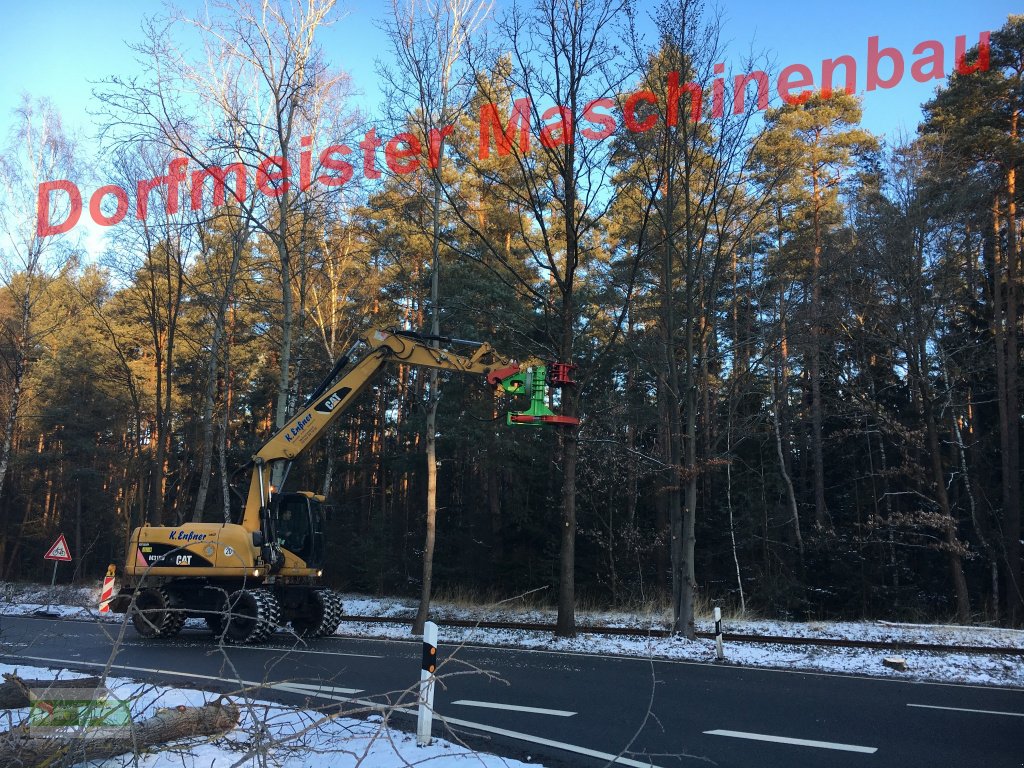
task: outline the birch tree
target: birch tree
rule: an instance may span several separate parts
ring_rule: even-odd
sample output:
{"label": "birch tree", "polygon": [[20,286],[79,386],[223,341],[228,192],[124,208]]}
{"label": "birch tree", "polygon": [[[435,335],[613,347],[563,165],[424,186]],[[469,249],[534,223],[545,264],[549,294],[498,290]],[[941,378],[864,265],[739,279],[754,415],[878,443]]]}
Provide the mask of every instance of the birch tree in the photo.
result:
{"label": "birch tree", "polygon": [[[73,242],[62,236],[41,236],[38,224],[37,191],[43,182],[76,179],[80,170],[75,143],[64,130],[61,118],[55,107],[44,99],[34,99],[26,95],[14,112],[14,118],[0,161],[0,287],[15,310],[14,321],[0,327],[5,345],[12,353],[4,358],[10,384],[0,437],[0,496],[3,491],[14,443],[14,438],[24,394],[24,386],[32,359],[32,350],[40,334],[52,329],[57,318],[37,317],[36,309],[47,283],[66,263],[74,248]],[[50,221],[64,221],[70,212],[70,196],[57,195],[50,211]]]}

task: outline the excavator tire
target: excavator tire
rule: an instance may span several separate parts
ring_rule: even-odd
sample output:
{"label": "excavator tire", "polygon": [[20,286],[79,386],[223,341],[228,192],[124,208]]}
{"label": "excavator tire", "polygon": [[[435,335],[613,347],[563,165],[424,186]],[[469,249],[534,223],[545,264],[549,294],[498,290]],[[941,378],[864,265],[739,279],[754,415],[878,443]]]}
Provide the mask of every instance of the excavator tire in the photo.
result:
{"label": "excavator tire", "polygon": [[224,642],[237,645],[262,642],[279,626],[280,606],[278,600],[270,590],[258,588],[239,590],[231,594],[228,600],[228,608],[227,625],[223,633]]}
{"label": "excavator tire", "polygon": [[164,587],[141,589],[136,596],[134,609],[132,613],[132,623],[139,635],[148,639],[174,636],[180,632],[186,619],[185,611],[174,605],[171,596]]}
{"label": "excavator tire", "polygon": [[204,616],[207,627],[213,634],[219,637],[223,634],[224,626],[224,616],[217,614],[212,614]]}
{"label": "excavator tire", "polygon": [[219,611],[212,611],[204,613],[203,618],[209,630],[219,639],[224,633],[225,621],[228,610],[228,601],[229,597],[227,592],[221,588],[207,587],[208,590],[213,590],[217,593],[216,602],[221,606]]}
{"label": "excavator tire", "polygon": [[308,615],[301,617],[296,617],[291,620],[292,627],[297,634],[304,637],[317,637],[335,634],[343,612],[343,606],[340,597],[332,590],[324,588],[310,591],[310,611]]}

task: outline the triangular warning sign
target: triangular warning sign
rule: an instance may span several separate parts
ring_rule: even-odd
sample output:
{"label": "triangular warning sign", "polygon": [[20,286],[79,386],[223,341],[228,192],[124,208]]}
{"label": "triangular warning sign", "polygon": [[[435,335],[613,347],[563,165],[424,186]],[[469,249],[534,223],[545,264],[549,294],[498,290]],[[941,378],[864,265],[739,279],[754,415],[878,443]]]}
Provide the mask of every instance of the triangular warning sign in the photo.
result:
{"label": "triangular warning sign", "polygon": [[44,559],[62,561],[71,561],[72,559],[68,545],[63,534],[61,534],[56,542],[50,548],[44,556]]}

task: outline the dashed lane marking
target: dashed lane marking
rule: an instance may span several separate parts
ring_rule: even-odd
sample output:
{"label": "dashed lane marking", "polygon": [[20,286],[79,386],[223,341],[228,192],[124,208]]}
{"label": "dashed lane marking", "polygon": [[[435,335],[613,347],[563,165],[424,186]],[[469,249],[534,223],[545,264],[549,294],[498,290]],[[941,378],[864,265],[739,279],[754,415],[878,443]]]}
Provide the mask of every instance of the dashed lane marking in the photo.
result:
{"label": "dashed lane marking", "polygon": [[[356,689],[297,683],[284,683],[258,682],[218,676],[117,664],[112,664],[111,669],[164,675],[216,681],[239,685],[249,688],[269,688],[281,690],[288,693],[297,693],[342,701],[359,701],[332,694],[354,694],[362,692],[362,689]],[[19,655],[18,658],[42,662],[61,663],[65,660],[40,657]],[[75,661],[74,664],[103,668],[107,664],[98,662]],[[321,693],[328,690],[332,693]]]}
{"label": "dashed lane marking", "polygon": [[[267,651],[322,655],[343,656],[366,658],[381,659],[386,657],[379,655],[333,651],[323,651],[311,649],[304,649],[287,646],[224,646],[225,650],[236,651],[236,650]],[[202,648],[213,649],[219,646],[197,643],[171,643],[168,647],[183,648]],[[146,648],[154,648],[152,643],[136,643],[126,642],[122,644],[127,647]]]}
{"label": "dashed lane marking", "polygon": [[922,708],[953,711],[1008,716],[1024,717],[1024,713],[964,708],[931,705],[908,703],[908,707]]}
{"label": "dashed lane marking", "polygon": [[312,684],[287,682],[285,683],[272,683],[271,687],[282,689],[286,689],[303,693],[314,694],[318,694],[322,692],[328,692],[334,694],[345,694],[352,695],[363,692],[363,689],[359,689]]}
{"label": "dashed lane marking", "polygon": [[[164,669],[159,669],[140,667],[118,664],[110,664],[111,669],[157,674],[169,677],[182,677],[206,680],[212,680],[256,688],[261,687],[262,683],[234,678],[227,678],[218,676]],[[16,658],[21,659],[59,664],[67,664],[69,660],[24,655],[18,654]],[[69,662],[76,665],[103,668],[107,667],[107,663],[76,660]]]}
{"label": "dashed lane marking", "polygon": [[456,705],[475,707],[496,709],[564,717],[576,716],[577,712],[554,709],[508,704],[502,703],[459,699],[450,703]]}
{"label": "dashed lane marking", "polygon": [[[598,759],[610,763],[629,766],[636,768],[660,768],[651,761],[639,761],[617,755],[580,746],[557,741],[530,734],[495,727],[478,723],[437,715],[447,725],[454,725],[495,734],[531,743],[555,748]],[[690,755],[680,755],[684,757],[695,757]],[[702,760],[706,758],[695,758]]]}
{"label": "dashed lane marking", "polygon": [[846,744],[786,737],[767,734],[761,734],[719,729],[703,732],[707,734],[760,741],[780,743],[790,745],[871,754],[877,752],[877,748]]}

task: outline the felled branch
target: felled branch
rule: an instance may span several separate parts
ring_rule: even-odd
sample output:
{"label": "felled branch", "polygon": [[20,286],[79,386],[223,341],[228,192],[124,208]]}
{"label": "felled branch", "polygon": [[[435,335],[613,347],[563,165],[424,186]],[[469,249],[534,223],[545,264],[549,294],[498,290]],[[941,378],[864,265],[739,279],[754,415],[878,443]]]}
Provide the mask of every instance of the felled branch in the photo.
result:
{"label": "felled branch", "polygon": [[239,719],[239,708],[224,698],[216,702],[197,707],[181,707],[160,710],[153,717],[109,734],[93,735],[86,729],[81,737],[40,736],[38,727],[31,730],[24,726],[0,734],[0,765],[16,768],[61,768],[88,761],[115,757],[126,753],[137,752],[169,742],[224,733],[235,727]]}
{"label": "felled branch", "polygon": [[0,709],[10,709],[25,708],[30,706],[29,690],[34,689],[45,689],[53,687],[58,687],[62,689],[72,688],[95,689],[100,686],[100,677],[89,677],[56,681],[52,679],[40,680],[26,680],[9,673],[3,673],[3,682],[0,686]]}

